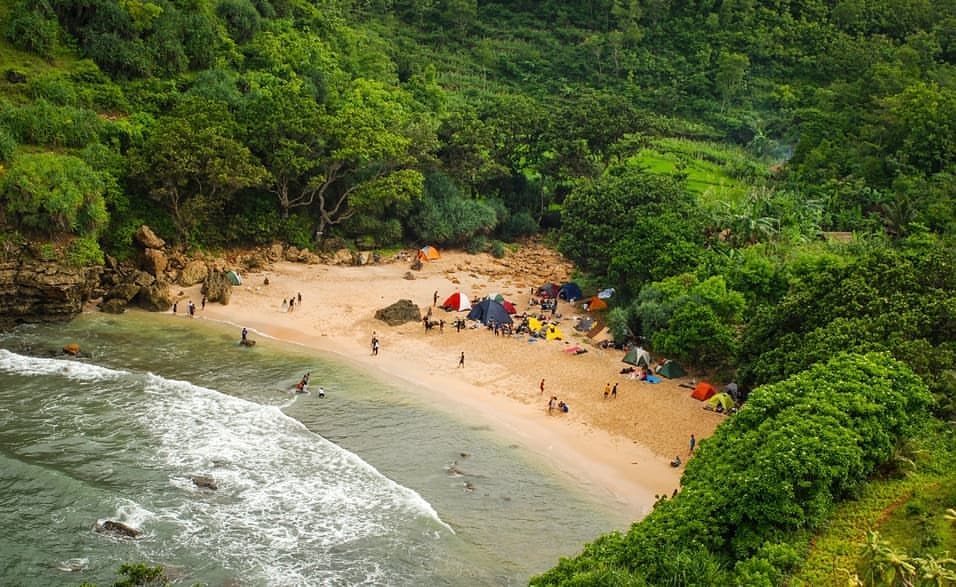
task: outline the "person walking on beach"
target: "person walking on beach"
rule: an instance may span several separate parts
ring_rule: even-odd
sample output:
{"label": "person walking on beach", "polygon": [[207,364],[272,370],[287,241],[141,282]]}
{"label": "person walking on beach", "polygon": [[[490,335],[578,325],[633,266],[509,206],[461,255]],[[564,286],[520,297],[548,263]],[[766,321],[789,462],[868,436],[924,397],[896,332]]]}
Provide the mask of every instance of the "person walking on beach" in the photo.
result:
{"label": "person walking on beach", "polygon": [[612,399],[616,399],[617,397],[618,383],[615,383],[612,389],[611,393],[611,397]]}
{"label": "person walking on beach", "polygon": [[438,292],[436,289],[433,295],[433,306],[437,306]]}
{"label": "person walking on beach", "polygon": [[689,454],[693,454],[694,449],[696,445],[696,439],[694,434],[690,434],[690,447]]}
{"label": "person walking on beach", "polygon": [[295,301],[296,301],[295,297],[291,297],[289,301],[289,306],[288,310],[289,312],[293,312],[295,307]]}
{"label": "person walking on beach", "polygon": [[281,311],[283,312],[287,312],[288,308],[288,302],[286,298],[283,298],[281,307]]}
{"label": "person walking on beach", "polygon": [[465,355],[463,351],[460,354],[460,355],[458,363],[458,367],[462,368],[464,367],[465,359]]}
{"label": "person walking on beach", "polygon": [[302,296],[301,292],[298,292],[297,295],[297,301],[300,306],[301,306],[302,300]]}
{"label": "person walking on beach", "polygon": [[191,318],[194,317],[195,311],[195,304],[190,300],[189,299],[188,306],[188,313]]}
{"label": "person walking on beach", "polygon": [[442,318],[439,322],[439,329],[440,333],[443,333],[445,322]]}
{"label": "person walking on beach", "polygon": [[207,299],[206,295],[203,295],[201,299],[201,309],[204,311],[206,305]]}
{"label": "person walking on beach", "polygon": [[540,382],[539,386],[540,390],[540,393],[543,394],[545,386],[545,379],[542,379]]}
{"label": "person walking on beach", "polygon": [[177,314],[178,301],[175,301],[172,306],[172,312],[174,315]]}
{"label": "person walking on beach", "polygon": [[608,382],[605,387],[603,395],[604,399],[608,399],[611,389],[610,383]]}
{"label": "person walking on beach", "polygon": [[373,341],[372,346],[372,355],[376,357],[379,353],[379,341],[376,337]]}

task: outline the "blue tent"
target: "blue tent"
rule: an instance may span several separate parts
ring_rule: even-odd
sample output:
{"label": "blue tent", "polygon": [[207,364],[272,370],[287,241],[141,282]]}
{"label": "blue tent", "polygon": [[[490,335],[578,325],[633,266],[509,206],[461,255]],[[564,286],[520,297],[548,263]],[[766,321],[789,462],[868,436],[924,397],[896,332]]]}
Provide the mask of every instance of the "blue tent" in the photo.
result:
{"label": "blue tent", "polygon": [[573,282],[569,282],[564,284],[559,288],[558,297],[568,301],[573,300],[579,300],[583,298],[583,292],[577,283]]}
{"label": "blue tent", "polygon": [[478,320],[485,324],[492,320],[499,324],[509,323],[513,323],[512,319],[502,304],[493,300],[484,300],[473,307],[467,317],[469,319]]}

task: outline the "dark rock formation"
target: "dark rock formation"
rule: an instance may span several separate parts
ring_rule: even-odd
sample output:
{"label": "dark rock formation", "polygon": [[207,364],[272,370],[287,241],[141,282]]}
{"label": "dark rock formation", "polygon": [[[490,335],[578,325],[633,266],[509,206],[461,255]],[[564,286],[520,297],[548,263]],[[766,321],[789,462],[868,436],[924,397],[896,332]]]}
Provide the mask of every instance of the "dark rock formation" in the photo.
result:
{"label": "dark rock formation", "polygon": [[186,263],[181,272],[179,278],[179,284],[185,287],[191,286],[204,281],[209,275],[209,270],[205,262],[200,260],[191,260]]}
{"label": "dark rock formation", "polygon": [[94,528],[96,532],[122,538],[135,538],[142,535],[142,531],[121,522],[117,522],[112,520],[107,520],[101,524],[97,523]]}
{"label": "dark rock formation", "polygon": [[102,268],[98,266],[74,267],[57,262],[33,261],[22,258],[18,260],[0,263],[0,326],[26,322],[65,320],[71,319],[82,311],[84,304],[98,287]]}
{"label": "dark rock formation", "polygon": [[146,225],[142,225],[137,230],[134,236],[135,240],[145,248],[150,249],[162,249],[166,244],[164,240],[160,238]]}
{"label": "dark rock formation", "polygon": [[165,311],[171,308],[173,301],[169,293],[169,288],[167,284],[160,282],[156,282],[151,285],[141,287],[139,291],[131,301],[143,309],[151,311]]}
{"label": "dark rock formation", "polygon": [[161,278],[169,263],[168,259],[164,252],[158,249],[150,248],[146,248],[144,255],[144,259],[143,266],[145,271],[157,278]]}
{"label": "dark rock formation", "polygon": [[125,312],[129,301],[118,298],[114,298],[103,301],[99,306],[100,310],[103,312],[113,314],[121,314]]}
{"label": "dark rock formation", "polygon": [[207,476],[201,476],[197,475],[192,477],[192,481],[197,487],[205,489],[216,490],[218,489],[218,485],[214,478]]}
{"label": "dark rock formation", "polygon": [[200,292],[206,296],[209,302],[218,302],[224,305],[228,305],[231,294],[232,285],[223,271],[212,271],[204,282]]}
{"label": "dark rock formation", "polygon": [[420,321],[422,319],[419,307],[411,301],[406,299],[402,299],[387,307],[376,311],[375,318],[383,321],[391,326],[395,326],[410,322]]}

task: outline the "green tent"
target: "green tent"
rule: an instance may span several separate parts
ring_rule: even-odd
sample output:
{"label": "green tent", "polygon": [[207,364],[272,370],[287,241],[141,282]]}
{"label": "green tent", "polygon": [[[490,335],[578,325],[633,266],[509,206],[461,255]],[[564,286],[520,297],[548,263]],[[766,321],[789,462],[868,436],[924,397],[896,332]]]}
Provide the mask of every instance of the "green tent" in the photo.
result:
{"label": "green tent", "polygon": [[634,345],[621,361],[637,366],[642,366],[646,368],[650,366],[651,362],[651,358],[648,352],[642,348]]}
{"label": "green tent", "polygon": [[671,360],[666,363],[657,369],[657,373],[660,375],[671,379],[683,377],[687,375],[686,371],[675,361]]}
{"label": "green tent", "polygon": [[715,395],[708,400],[708,405],[716,409],[717,405],[721,406],[724,411],[728,411],[734,407],[734,402],[729,393],[723,392]]}
{"label": "green tent", "polygon": [[227,271],[226,276],[230,283],[235,286],[241,285],[242,281],[238,273],[234,271]]}

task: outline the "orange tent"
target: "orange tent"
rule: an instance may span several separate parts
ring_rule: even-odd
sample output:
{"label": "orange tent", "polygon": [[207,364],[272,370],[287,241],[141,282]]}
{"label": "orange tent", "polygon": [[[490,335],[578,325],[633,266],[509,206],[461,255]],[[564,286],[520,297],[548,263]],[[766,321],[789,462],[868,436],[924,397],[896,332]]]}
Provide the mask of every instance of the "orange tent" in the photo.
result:
{"label": "orange tent", "polygon": [[716,390],[710,383],[702,382],[697,385],[692,394],[692,397],[698,400],[703,401],[707,400],[716,394]]}
{"label": "orange tent", "polygon": [[593,311],[604,310],[608,308],[607,304],[604,300],[595,296],[586,301],[588,311]]}
{"label": "orange tent", "polygon": [[441,257],[439,250],[433,246],[427,245],[419,250],[417,255],[418,259],[424,261],[428,261],[438,259]]}

